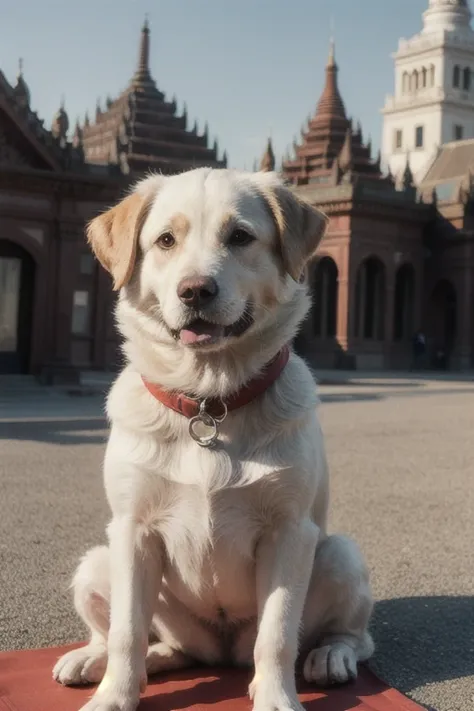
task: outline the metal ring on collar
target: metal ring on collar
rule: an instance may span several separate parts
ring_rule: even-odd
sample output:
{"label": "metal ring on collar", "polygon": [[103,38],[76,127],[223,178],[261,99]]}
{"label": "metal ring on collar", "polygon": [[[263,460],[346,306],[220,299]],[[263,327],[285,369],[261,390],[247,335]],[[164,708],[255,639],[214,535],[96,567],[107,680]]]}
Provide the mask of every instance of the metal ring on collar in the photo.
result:
{"label": "metal ring on collar", "polygon": [[[222,414],[218,415],[212,414],[211,416],[215,422],[220,423],[224,421],[227,416],[228,412],[228,408],[225,402],[221,399],[219,399],[219,403],[222,408]],[[207,410],[208,402],[206,398],[200,402],[199,408],[200,414],[204,413],[208,415],[210,414]]]}
{"label": "metal ring on collar", "polygon": [[[203,447],[212,447],[216,442],[218,438],[218,424],[216,420],[204,410],[201,410],[199,414],[191,419],[189,423],[189,433],[193,440]],[[208,435],[201,435],[196,432],[195,428],[197,424],[203,424],[212,429],[211,433]]]}

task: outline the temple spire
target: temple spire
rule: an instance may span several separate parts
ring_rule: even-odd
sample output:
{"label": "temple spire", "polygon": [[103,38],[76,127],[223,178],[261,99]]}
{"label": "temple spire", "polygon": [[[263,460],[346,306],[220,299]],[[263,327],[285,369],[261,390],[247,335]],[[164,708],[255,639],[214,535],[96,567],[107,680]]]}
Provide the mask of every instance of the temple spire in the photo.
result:
{"label": "temple spire", "polygon": [[23,60],[21,57],[19,60],[19,69],[17,77],[17,83],[14,88],[14,92],[17,100],[22,107],[25,108],[29,105],[30,101],[30,94],[28,86],[24,78],[23,71]]}
{"label": "temple spire", "polygon": [[137,67],[133,81],[136,84],[142,82],[149,82],[151,78],[149,63],[150,43],[150,31],[148,19],[146,15],[143,26],[142,26]]}
{"label": "temple spire", "polygon": [[267,172],[271,172],[275,170],[275,157],[272,144],[271,138],[268,138],[266,150],[265,151],[260,162],[260,171]]}
{"label": "temple spire", "polygon": [[338,88],[337,77],[338,67],[335,58],[335,44],[333,39],[331,39],[328,60],[326,66],[326,77],[325,86],[317,107],[315,119],[319,119],[323,117],[340,118],[346,120],[345,108]]}

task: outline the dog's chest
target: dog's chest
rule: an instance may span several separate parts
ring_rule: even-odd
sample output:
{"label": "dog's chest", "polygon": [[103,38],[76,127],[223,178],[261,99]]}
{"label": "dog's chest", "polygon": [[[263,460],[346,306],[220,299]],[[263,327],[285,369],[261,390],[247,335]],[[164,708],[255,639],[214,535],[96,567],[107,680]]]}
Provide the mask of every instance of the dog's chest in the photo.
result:
{"label": "dog's chest", "polygon": [[252,559],[254,553],[255,541],[263,524],[258,502],[253,499],[254,487],[235,488],[227,488],[210,493],[196,486],[177,485],[174,489],[169,507],[163,523],[159,526],[164,536],[166,548],[171,558],[177,560],[191,556],[196,560],[210,555],[214,558],[223,553],[227,561],[229,556],[247,559]]}
{"label": "dog's chest", "polygon": [[264,521],[252,486],[239,489],[227,488],[210,494],[199,488],[178,486],[174,493],[174,505],[165,526],[160,526],[166,549],[167,559],[165,579],[172,592],[200,616],[212,618],[222,609],[229,618],[245,618],[254,615],[255,582],[254,577],[255,568],[254,559],[256,544],[263,528]]}
{"label": "dog's chest", "polygon": [[148,510],[148,523],[159,533],[166,550],[165,582],[175,596],[197,615],[215,620],[216,610],[224,610],[228,618],[243,619],[255,615],[255,552],[260,537],[275,515],[288,505],[294,498],[291,494],[294,484],[287,468],[279,469],[268,447],[249,458],[222,446],[210,451],[185,440],[178,447],[168,450],[144,489],[142,502],[148,507],[151,499],[155,502]]}

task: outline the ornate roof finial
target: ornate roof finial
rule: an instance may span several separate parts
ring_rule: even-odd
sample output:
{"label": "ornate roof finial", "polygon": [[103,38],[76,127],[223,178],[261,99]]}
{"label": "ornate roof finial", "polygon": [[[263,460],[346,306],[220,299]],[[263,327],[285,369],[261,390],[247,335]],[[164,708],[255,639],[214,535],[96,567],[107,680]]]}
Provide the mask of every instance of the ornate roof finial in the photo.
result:
{"label": "ornate roof finial", "polygon": [[228,158],[226,149],[223,154],[222,161],[224,167],[227,168],[228,162]]}
{"label": "ornate roof finial", "polygon": [[330,43],[329,53],[327,63],[327,68],[332,68],[337,67],[336,61],[335,58],[335,43],[334,39],[331,38]]}
{"label": "ornate roof finial", "polygon": [[90,123],[89,113],[87,111],[85,112],[84,125],[85,127],[89,127]]}
{"label": "ornate roof finial", "polygon": [[352,133],[350,128],[347,128],[344,143],[341,149],[338,159],[338,163],[341,170],[344,173],[352,169],[353,165],[352,140]]}
{"label": "ornate roof finial", "polygon": [[388,165],[387,170],[386,177],[385,175],[386,180],[392,184],[393,185],[395,185],[395,181],[396,182],[391,170],[390,165]]}
{"label": "ornate roof finial", "polygon": [[414,187],[414,177],[410,165],[410,157],[407,151],[407,156],[406,165],[402,177],[402,189],[406,191]]}
{"label": "ornate roof finial", "polygon": [[377,153],[377,156],[375,162],[375,167],[376,167],[378,172],[380,173],[381,171],[381,153],[380,148]]}
{"label": "ornate roof finial", "polygon": [[77,118],[75,126],[74,135],[73,133],[72,143],[74,148],[80,148],[82,145],[82,130],[80,124],[79,118]]}
{"label": "ornate roof finial", "polygon": [[331,16],[330,23],[330,45],[328,58],[327,65],[329,67],[336,67],[335,52],[334,26],[334,16]]}
{"label": "ornate roof finial", "polygon": [[275,167],[275,157],[272,144],[270,136],[267,141],[267,146],[260,163],[260,171],[265,172],[270,172],[274,171]]}
{"label": "ornate roof finial", "polygon": [[51,130],[54,136],[63,144],[65,144],[67,140],[67,135],[69,128],[69,120],[67,114],[65,110],[64,95],[62,95],[60,107],[53,119]]}
{"label": "ornate roof finial", "polygon": [[18,102],[24,107],[28,106],[30,102],[30,94],[28,86],[23,76],[23,59],[19,57],[19,69],[17,77],[17,82],[14,88],[14,92]]}

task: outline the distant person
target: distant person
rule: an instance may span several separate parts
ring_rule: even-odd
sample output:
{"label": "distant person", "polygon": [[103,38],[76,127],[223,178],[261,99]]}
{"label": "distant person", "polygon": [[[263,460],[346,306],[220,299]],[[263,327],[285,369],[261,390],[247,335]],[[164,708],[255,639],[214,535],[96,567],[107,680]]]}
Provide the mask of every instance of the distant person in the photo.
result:
{"label": "distant person", "polygon": [[412,368],[413,370],[420,369],[424,364],[425,357],[426,351],[426,339],[424,334],[420,329],[414,336],[412,346],[413,353]]}

